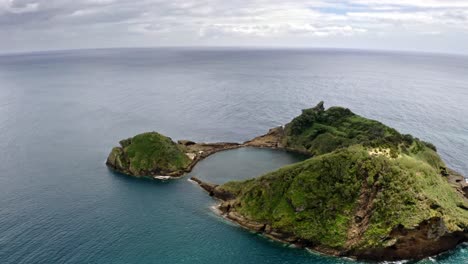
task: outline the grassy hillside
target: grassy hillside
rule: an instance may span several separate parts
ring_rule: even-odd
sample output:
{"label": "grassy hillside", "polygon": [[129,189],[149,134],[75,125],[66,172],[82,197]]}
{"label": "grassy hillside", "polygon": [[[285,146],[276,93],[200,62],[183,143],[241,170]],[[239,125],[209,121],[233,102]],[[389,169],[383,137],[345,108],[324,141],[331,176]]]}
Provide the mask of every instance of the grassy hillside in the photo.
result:
{"label": "grassy hillside", "polygon": [[129,173],[136,176],[159,175],[163,175],[184,170],[191,162],[180,146],[175,143],[169,138],[162,135],[156,132],[151,132],[138,135],[132,138],[120,141],[121,147],[114,148],[108,158],[108,162],[117,169],[123,172]]}
{"label": "grassy hillside", "polygon": [[[273,228],[317,244],[333,248],[355,248],[382,247],[389,243],[388,238],[392,229],[399,225],[409,228],[415,227],[424,220],[437,216],[442,218],[451,232],[466,230],[468,226],[468,211],[462,208],[465,202],[462,197],[453,191],[447,182],[434,167],[423,161],[409,155],[403,154],[396,158],[392,158],[385,155],[371,155],[368,148],[361,145],[356,145],[327,154],[317,156],[300,163],[285,167],[255,179],[242,182],[230,182],[218,188],[235,194],[237,198],[232,204],[233,209],[252,220],[270,225]],[[356,216],[366,218],[367,224],[361,227],[363,232],[356,238],[348,232],[356,222]],[[359,215],[359,209],[365,209],[363,216]]]}
{"label": "grassy hillside", "polygon": [[[414,155],[424,152],[435,152],[436,150],[432,144],[421,141],[409,135],[404,135],[393,129],[377,121],[368,119],[355,114],[346,108],[338,107],[332,107],[325,110],[322,101],[316,107],[303,110],[302,114],[292,120],[285,128],[285,136],[283,144],[289,148],[310,152],[311,154],[318,155],[328,153],[340,148],[344,148],[356,144],[360,144],[366,147],[382,149],[386,149],[391,157],[396,157],[401,153]],[[443,165],[440,160],[433,160],[434,165]],[[426,154],[422,154],[420,158],[425,158]]]}

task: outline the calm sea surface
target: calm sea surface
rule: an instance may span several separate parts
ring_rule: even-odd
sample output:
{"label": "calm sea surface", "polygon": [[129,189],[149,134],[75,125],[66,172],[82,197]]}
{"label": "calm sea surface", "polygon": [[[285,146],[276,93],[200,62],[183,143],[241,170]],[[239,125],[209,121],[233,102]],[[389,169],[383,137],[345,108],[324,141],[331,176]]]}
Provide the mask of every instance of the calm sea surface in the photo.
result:
{"label": "calm sea surface", "polygon": [[[2,55],[0,59],[0,263],[256,263],[356,263],[348,260],[320,256],[274,243],[225,222],[214,215],[209,208],[215,202],[186,178],[165,182],[138,180],[112,173],[105,167],[104,162],[110,150],[119,140],[142,132],[155,130],[177,139],[190,139],[198,141],[243,141],[265,132],[270,128],[286,123],[303,109],[310,107],[324,99],[326,106],[338,105],[348,107],[358,114],[381,121],[402,131],[434,143],[449,166],[468,176],[468,57],[437,55],[328,50],[142,49],[113,49]],[[191,174],[216,183],[253,177],[303,158],[288,153],[269,150],[241,149],[216,154],[199,163]],[[468,248],[462,246],[453,251],[421,263],[468,263]]]}

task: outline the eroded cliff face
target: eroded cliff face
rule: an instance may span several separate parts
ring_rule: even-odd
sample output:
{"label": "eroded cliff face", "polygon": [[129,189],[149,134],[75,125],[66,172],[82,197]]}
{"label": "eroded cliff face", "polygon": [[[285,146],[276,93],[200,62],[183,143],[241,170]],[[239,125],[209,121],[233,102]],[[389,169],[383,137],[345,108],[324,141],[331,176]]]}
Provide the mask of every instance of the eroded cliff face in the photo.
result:
{"label": "eroded cliff face", "polygon": [[280,126],[279,127],[273,128],[268,131],[269,132],[264,135],[262,135],[244,143],[245,146],[257,147],[261,148],[282,149],[286,147],[284,144],[285,137],[286,135],[285,134],[284,127]]}
{"label": "eroded cliff face", "polygon": [[388,242],[384,247],[358,250],[349,253],[363,259],[382,260],[387,260],[394,261],[404,259],[421,259],[430,256],[435,255],[454,248],[459,244],[468,240],[467,230],[459,231],[450,231],[447,227],[443,219],[439,217],[433,217],[423,221],[413,228],[406,228],[402,226],[398,226],[393,229],[387,238]]}

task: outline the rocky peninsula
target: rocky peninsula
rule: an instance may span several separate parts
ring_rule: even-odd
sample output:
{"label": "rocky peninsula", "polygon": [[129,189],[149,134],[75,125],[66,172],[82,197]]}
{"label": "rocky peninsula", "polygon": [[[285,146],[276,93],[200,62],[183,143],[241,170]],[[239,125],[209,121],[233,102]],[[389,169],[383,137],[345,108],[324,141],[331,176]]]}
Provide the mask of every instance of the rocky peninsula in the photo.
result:
{"label": "rocky peninsula", "polygon": [[136,177],[142,177],[158,179],[171,179],[178,178],[188,172],[201,160],[217,152],[242,147],[243,144],[222,142],[218,143],[198,143],[188,140],[180,140],[176,143],[170,138],[155,132],[148,132],[137,135],[137,136],[120,141],[120,146],[113,148],[106,161],[106,165],[117,172]]}
{"label": "rocky peninsula", "polygon": [[[143,175],[177,177],[190,170],[199,160],[218,151],[247,146],[280,149],[305,153],[312,157],[306,160],[246,181],[229,182],[221,185],[208,183],[196,178],[191,178],[211,195],[220,201],[217,207],[221,215],[247,229],[273,239],[331,255],[370,260],[388,260],[419,259],[444,252],[468,240],[468,186],[463,176],[447,168],[438,154],[435,146],[410,135],[405,135],[379,122],[362,117],[343,107],[332,107],[326,110],[322,102],[315,107],[303,110],[300,115],[284,126],[271,129],[268,133],[241,144],[233,143],[222,143],[208,144],[185,141],[174,142],[168,138],[156,133],[162,140],[141,141],[140,135],[120,143],[121,147],[113,149],[107,161],[108,166],[121,172],[135,176]],[[168,155],[160,162],[154,158],[160,155]]]}
{"label": "rocky peninsula", "polygon": [[172,179],[176,179],[191,171],[198,162],[215,153],[222,151],[245,147],[269,148],[274,149],[283,149],[310,155],[310,153],[304,151],[293,149],[289,149],[281,145],[278,141],[281,139],[282,127],[278,127],[270,130],[267,134],[243,143],[228,142],[206,143],[199,143],[189,140],[178,140],[177,143],[170,138],[157,132],[148,132],[137,135],[131,138],[125,139],[119,142],[120,146],[113,148],[106,161],[106,165],[114,171],[130,176],[141,178],[150,178],[162,180]]}

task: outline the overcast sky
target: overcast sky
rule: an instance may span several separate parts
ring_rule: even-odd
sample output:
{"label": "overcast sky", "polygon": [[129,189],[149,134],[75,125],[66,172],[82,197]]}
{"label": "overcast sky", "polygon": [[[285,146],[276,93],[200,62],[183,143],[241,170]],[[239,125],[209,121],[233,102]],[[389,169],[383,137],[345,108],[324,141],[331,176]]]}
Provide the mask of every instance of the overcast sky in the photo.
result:
{"label": "overcast sky", "polygon": [[169,46],[221,46],[318,47],[431,51],[449,53],[468,53],[468,0],[272,0],[0,0],[0,53],[37,50],[115,47]]}

